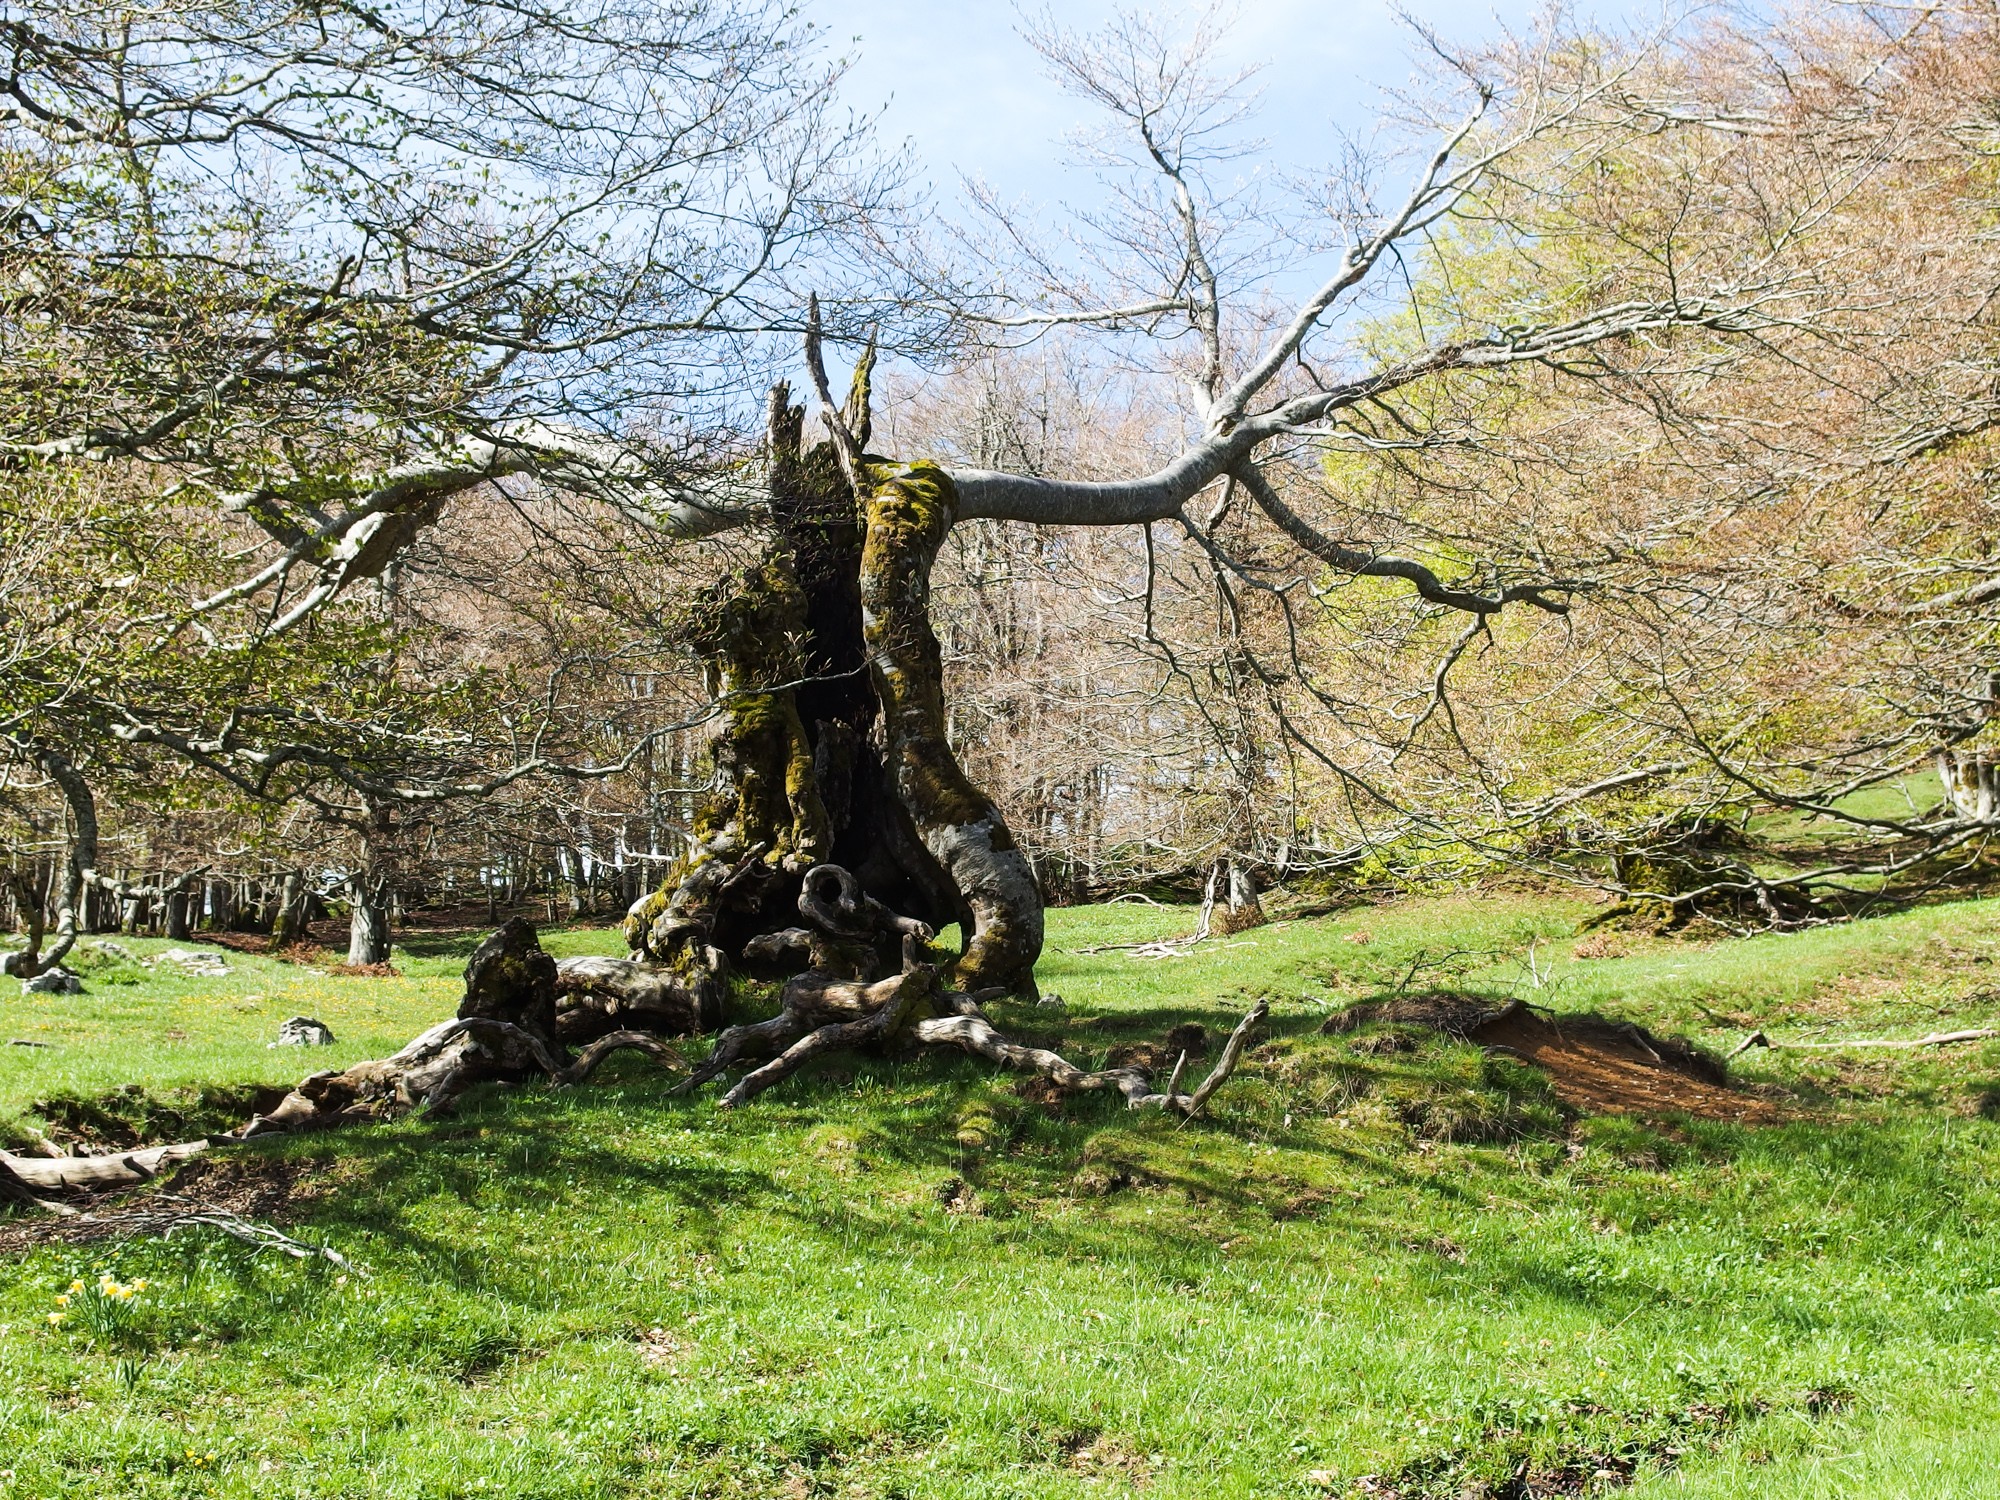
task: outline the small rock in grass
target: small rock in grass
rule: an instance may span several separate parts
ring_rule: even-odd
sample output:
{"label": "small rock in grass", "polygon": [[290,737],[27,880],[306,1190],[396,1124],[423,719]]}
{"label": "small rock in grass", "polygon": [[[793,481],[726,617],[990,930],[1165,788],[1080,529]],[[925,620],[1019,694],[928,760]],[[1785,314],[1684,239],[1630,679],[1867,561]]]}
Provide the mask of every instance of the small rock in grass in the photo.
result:
{"label": "small rock in grass", "polygon": [[32,978],[21,980],[21,993],[81,994],[84,987],[79,976],[65,968],[58,966]]}
{"label": "small rock in grass", "polygon": [[205,977],[222,977],[231,972],[226,962],[218,954],[175,948],[161,953],[156,962],[172,963],[190,974]]}
{"label": "small rock in grass", "polygon": [[321,1046],[334,1044],[335,1038],[329,1027],[313,1018],[300,1016],[291,1018],[281,1024],[276,1042],[266,1045],[270,1047],[287,1046]]}

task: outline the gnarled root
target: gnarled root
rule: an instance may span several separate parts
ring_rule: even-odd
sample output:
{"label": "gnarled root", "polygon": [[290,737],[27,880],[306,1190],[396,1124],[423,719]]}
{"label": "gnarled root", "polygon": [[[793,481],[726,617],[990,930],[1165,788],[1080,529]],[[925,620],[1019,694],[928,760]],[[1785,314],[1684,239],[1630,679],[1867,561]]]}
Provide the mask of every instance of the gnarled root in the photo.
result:
{"label": "gnarled root", "polygon": [[1116,1089],[1132,1108],[1157,1108],[1191,1118],[1198,1114],[1212,1095],[1234,1073],[1251,1032],[1268,1016],[1268,1005],[1260,999],[1236,1026],[1213,1070],[1191,1094],[1178,1089],[1185,1053],[1176,1067],[1165,1091],[1155,1091],[1150,1070],[1132,1065],[1085,1073],[1054,1052],[1011,1042],[981,1016],[964,1014],[917,1021],[912,1030],[912,1040],[925,1045],[952,1045],[1018,1071],[1038,1074],[1071,1091]]}
{"label": "gnarled root", "polygon": [[0,1199],[54,1209],[36,1196],[39,1190],[107,1190],[149,1182],[164,1168],[201,1152],[247,1139],[393,1118],[416,1109],[444,1112],[468,1089],[482,1082],[515,1083],[542,1076],[560,1087],[580,1083],[617,1050],[636,1049],[667,1063],[681,1065],[680,1054],[651,1032],[621,1027],[598,1036],[572,1057],[560,1039],[557,1023],[558,966],[540,947],[534,927],[518,917],[486,939],[468,964],[465,995],[458,1016],[429,1029],[391,1056],[309,1076],[274,1108],[227,1135],[128,1152],[81,1157],[37,1158],[0,1154]]}
{"label": "gnarled root", "polygon": [[574,1046],[616,1031],[642,1031],[658,1035],[685,1035],[711,1031],[722,1021],[719,998],[712,987],[686,985],[668,969],[645,962],[596,956],[562,959],[556,966],[555,1040]]}
{"label": "gnarled root", "polygon": [[[922,956],[929,929],[864,896],[851,874],[824,864],[809,873],[796,905],[805,924],[758,940],[770,957],[787,948],[805,948],[814,966],[785,985],[778,1017],[724,1031],[709,1057],[675,1089],[681,1094],[706,1084],[742,1061],[761,1061],[722,1096],[719,1107],[734,1108],[791,1075],[815,1057],[841,1049],[885,1046],[896,1041],[918,1046],[952,1046],[1020,1071],[1037,1073],[1072,1091],[1116,1089],[1133,1108],[1152,1107],[1192,1118],[1235,1069],[1251,1032],[1269,1013],[1261,1000],[1235,1028],[1210,1076],[1190,1094],[1178,1090],[1185,1055],[1164,1092],[1155,1089],[1149,1070],[1134,1065],[1087,1073],[1052,1051],[1011,1042],[980,1012],[978,1002],[1005,989],[966,994],[943,988],[939,968]],[[872,982],[866,964],[888,939],[901,941],[902,973]]]}
{"label": "gnarled root", "polygon": [[[795,1072],[814,1057],[833,1050],[878,1045],[894,1034],[917,1003],[938,993],[937,969],[929,965],[920,965],[903,974],[859,990],[870,1009],[852,1020],[797,1023],[804,1032],[769,1062],[741,1078],[719,1101],[719,1108],[735,1108]],[[815,1008],[813,1002],[795,999],[789,1015],[812,1015]],[[861,987],[834,981],[828,989],[848,992]]]}

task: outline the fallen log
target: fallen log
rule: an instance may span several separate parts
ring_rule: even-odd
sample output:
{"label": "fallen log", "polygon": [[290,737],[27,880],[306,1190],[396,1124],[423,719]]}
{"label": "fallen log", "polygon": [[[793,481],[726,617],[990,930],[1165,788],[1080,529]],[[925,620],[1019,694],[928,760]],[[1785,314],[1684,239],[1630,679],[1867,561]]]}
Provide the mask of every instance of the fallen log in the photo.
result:
{"label": "fallen log", "polygon": [[31,1190],[104,1190],[132,1186],[151,1181],[165,1169],[208,1151],[216,1142],[210,1138],[119,1153],[45,1158],[0,1154],[0,1163],[18,1181]]}

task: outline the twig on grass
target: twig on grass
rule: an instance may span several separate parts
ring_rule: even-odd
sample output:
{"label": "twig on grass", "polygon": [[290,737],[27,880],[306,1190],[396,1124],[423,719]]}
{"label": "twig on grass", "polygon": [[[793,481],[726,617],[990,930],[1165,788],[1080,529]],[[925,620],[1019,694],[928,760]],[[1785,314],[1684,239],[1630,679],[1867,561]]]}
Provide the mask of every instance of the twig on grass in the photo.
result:
{"label": "twig on grass", "polygon": [[1761,1030],[1752,1032],[1727,1055],[1725,1062],[1731,1061],[1746,1051],[1760,1047],[1772,1050],[1826,1050],[1881,1049],[1911,1050],[1984,1040],[2000,1037],[2000,1028],[1981,1028],[1933,1033],[1914,1039],[1859,1038],[1847,1040],[1814,1042],[1774,1041]]}

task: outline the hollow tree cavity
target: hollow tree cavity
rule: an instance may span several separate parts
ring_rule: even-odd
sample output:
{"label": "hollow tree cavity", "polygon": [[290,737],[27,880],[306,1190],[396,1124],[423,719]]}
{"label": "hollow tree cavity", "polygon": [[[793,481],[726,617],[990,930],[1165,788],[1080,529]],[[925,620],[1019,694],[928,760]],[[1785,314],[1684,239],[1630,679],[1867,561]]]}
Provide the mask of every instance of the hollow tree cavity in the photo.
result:
{"label": "hollow tree cavity", "polygon": [[[1031,992],[1043,935],[1042,901],[1032,874],[994,803],[967,776],[948,741],[941,652],[929,618],[931,568],[958,511],[953,483],[940,467],[871,458],[844,466],[833,443],[803,444],[804,413],[782,384],[773,390],[769,416],[771,538],[758,561],[723,580],[690,610],[685,629],[723,714],[716,746],[717,789],[696,814],[690,845],[659,890],[634,905],[625,924],[630,945],[718,1007],[731,969],[786,972],[797,958],[758,940],[792,926],[806,871],[825,863],[851,872],[865,896],[901,918],[935,929],[958,923],[963,949],[944,969],[954,986]],[[839,420],[858,453],[867,440],[869,360],[864,357]]]}

